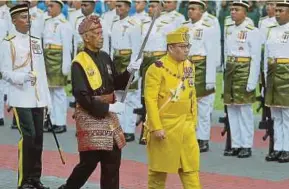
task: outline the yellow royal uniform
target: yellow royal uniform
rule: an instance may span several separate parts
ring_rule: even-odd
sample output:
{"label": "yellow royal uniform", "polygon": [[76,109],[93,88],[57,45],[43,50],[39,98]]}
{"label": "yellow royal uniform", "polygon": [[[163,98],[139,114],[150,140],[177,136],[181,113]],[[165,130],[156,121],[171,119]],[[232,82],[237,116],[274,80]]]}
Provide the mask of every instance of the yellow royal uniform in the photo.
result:
{"label": "yellow royal uniform", "polygon": [[[195,70],[193,65],[190,61],[186,60],[182,62],[177,62],[173,57],[168,54],[163,57],[158,61],[150,66],[147,71],[145,81],[145,100],[147,111],[147,116],[146,125],[148,130],[147,137],[148,164],[149,170],[148,189],[161,189],[165,188],[165,182],[167,173],[179,173],[185,189],[201,189],[198,176],[199,166],[199,149],[196,137],[197,109],[196,92],[194,84],[194,80]],[[165,135],[165,139],[161,140],[155,137],[152,132],[164,129]]]}

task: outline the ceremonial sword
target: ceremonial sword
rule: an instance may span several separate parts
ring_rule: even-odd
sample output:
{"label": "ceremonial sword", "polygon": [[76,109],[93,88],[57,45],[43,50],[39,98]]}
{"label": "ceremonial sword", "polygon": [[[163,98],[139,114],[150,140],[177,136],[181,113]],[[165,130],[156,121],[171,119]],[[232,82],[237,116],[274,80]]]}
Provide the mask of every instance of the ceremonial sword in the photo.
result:
{"label": "ceremonial sword", "polygon": [[[140,50],[137,57],[136,61],[140,59],[142,56],[143,51],[147,42],[152,29],[157,17],[157,11],[155,11],[148,31],[141,46]],[[133,69],[130,75],[130,77],[127,84],[123,95],[121,99],[122,104],[124,102],[128,92],[130,86],[133,80],[135,72],[139,70],[137,70]]]}

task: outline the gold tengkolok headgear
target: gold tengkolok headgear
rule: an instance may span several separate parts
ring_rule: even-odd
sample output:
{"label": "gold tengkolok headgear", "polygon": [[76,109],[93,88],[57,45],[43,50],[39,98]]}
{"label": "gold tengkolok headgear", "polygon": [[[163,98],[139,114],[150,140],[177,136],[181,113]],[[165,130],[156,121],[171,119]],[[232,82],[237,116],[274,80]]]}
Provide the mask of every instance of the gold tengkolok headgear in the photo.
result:
{"label": "gold tengkolok headgear", "polygon": [[167,34],[167,44],[171,44],[184,43],[189,43],[189,33],[188,35],[189,28],[184,26],[185,27],[182,27],[174,31]]}

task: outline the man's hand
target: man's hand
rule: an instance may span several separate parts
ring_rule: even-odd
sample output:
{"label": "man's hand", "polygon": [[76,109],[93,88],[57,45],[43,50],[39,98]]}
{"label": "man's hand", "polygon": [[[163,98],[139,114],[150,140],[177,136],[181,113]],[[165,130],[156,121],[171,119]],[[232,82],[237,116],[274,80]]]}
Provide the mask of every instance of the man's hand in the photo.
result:
{"label": "man's hand", "polygon": [[117,113],[115,114],[120,114],[124,113],[125,109],[125,104],[120,102],[115,102],[117,103],[111,104],[109,106],[109,111],[112,112]]}
{"label": "man's hand", "polygon": [[210,90],[215,88],[215,83],[206,83],[206,90]]}
{"label": "man's hand", "polygon": [[143,61],[143,59],[141,58],[135,61],[130,62],[130,63],[127,68],[127,71],[131,73],[133,70],[139,70],[140,66]]}
{"label": "man's hand", "polygon": [[31,82],[31,84],[33,87],[36,83],[36,74],[32,72],[30,72],[25,76],[24,81],[27,82]]}
{"label": "man's hand", "polygon": [[248,83],[246,89],[247,92],[252,92],[256,87],[257,86],[250,83]]}
{"label": "man's hand", "polygon": [[157,130],[152,132],[153,135],[157,138],[161,140],[162,140],[166,138],[165,133],[166,132],[162,129],[163,130]]}

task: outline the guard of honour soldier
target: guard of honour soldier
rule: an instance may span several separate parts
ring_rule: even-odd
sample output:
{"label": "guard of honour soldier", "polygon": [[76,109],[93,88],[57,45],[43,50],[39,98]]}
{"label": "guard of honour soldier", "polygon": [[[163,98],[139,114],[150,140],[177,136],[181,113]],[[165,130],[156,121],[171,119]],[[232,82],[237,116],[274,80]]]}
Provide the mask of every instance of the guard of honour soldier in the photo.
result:
{"label": "guard of honour soldier", "polygon": [[[69,23],[61,13],[63,1],[49,1],[48,6],[48,17],[44,19],[45,15],[36,9],[35,2],[17,5],[9,10],[6,5],[2,5],[0,23],[5,29],[1,31],[1,77],[7,88],[8,103],[13,110],[15,121],[21,135],[19,143],[19,169],[18,188],[47,188],[40,182],[43,133],[43,119],[47,111],[51,116],[55,131],[59,133],[66,131],[66,95],[64,89],[70,70],[72,75],[72,89],[76,102],[75,115],[80,162],[75,168],[63,188],[81,188],[94,170],[99,161],[102,165],[101,188],[118,188],[121,151],[126,142],[135,140],[134,132],[136,116],[132,113],[135,108],[142,106],[142,121],[145,126],[143,138],[147,145],[149,172],[148,188],[164,188],[167,173],[179,173],[185,188],[201,188],[198,177],[199,165],[199,152],[207,152],[209,148],[211,117],[216,81],[216,66],[220,65],[220,28],[216,18],[206,12],[207,6],[206,1],[190,0],[188,4],[188,13],[189,21],[184,22],[183,16],[175,11],[177,3],[169,1],[158,1],[138,2],[137,14],[132,17],[127,16],[131,6],[131,1],[122,1],[110,2],[110,10],[101,18],[94,13],[95,1],[81,1],[81,7],[72,14]],[[230,151],[225,151],[224,155],[246,158],[251,156],[254,133],[254,121],[252,105],[255,100],[255,92],[261,70],[264,74],[266,90],[262,90],[266,106],[270,107],[274,124],[274,150],[265,157],[267,161],[289,162],[289,129],[288,116],[286,71],[289,58],[286,52],[288,41],[289,1],[267,1],[267,16],[259,21],[259,29],[255,28],[247,16],[249,5],[247,1],[232,1],[231,6],[231,16],[226,21],[224,35],[225,76],[224,81],[224,102],[227,106],[232,139]],[[137,70],[124,103],[120,103],[132,69]],[[153,21],[154,23],[140,58],[137,55]],[[99,130],[110,130],[108,138],[101,136]],[[108,128],[101,118],[105,121],[112,121],[113,128]],[[148,16],[142,11],[147,2],[148,8]],[[87,138],[89,132],[99,133],[91,138]],[[26,97],[25,102],[18,99],[19,95]],[[89,129],[85,127],[86,121],[90,123]]]}

